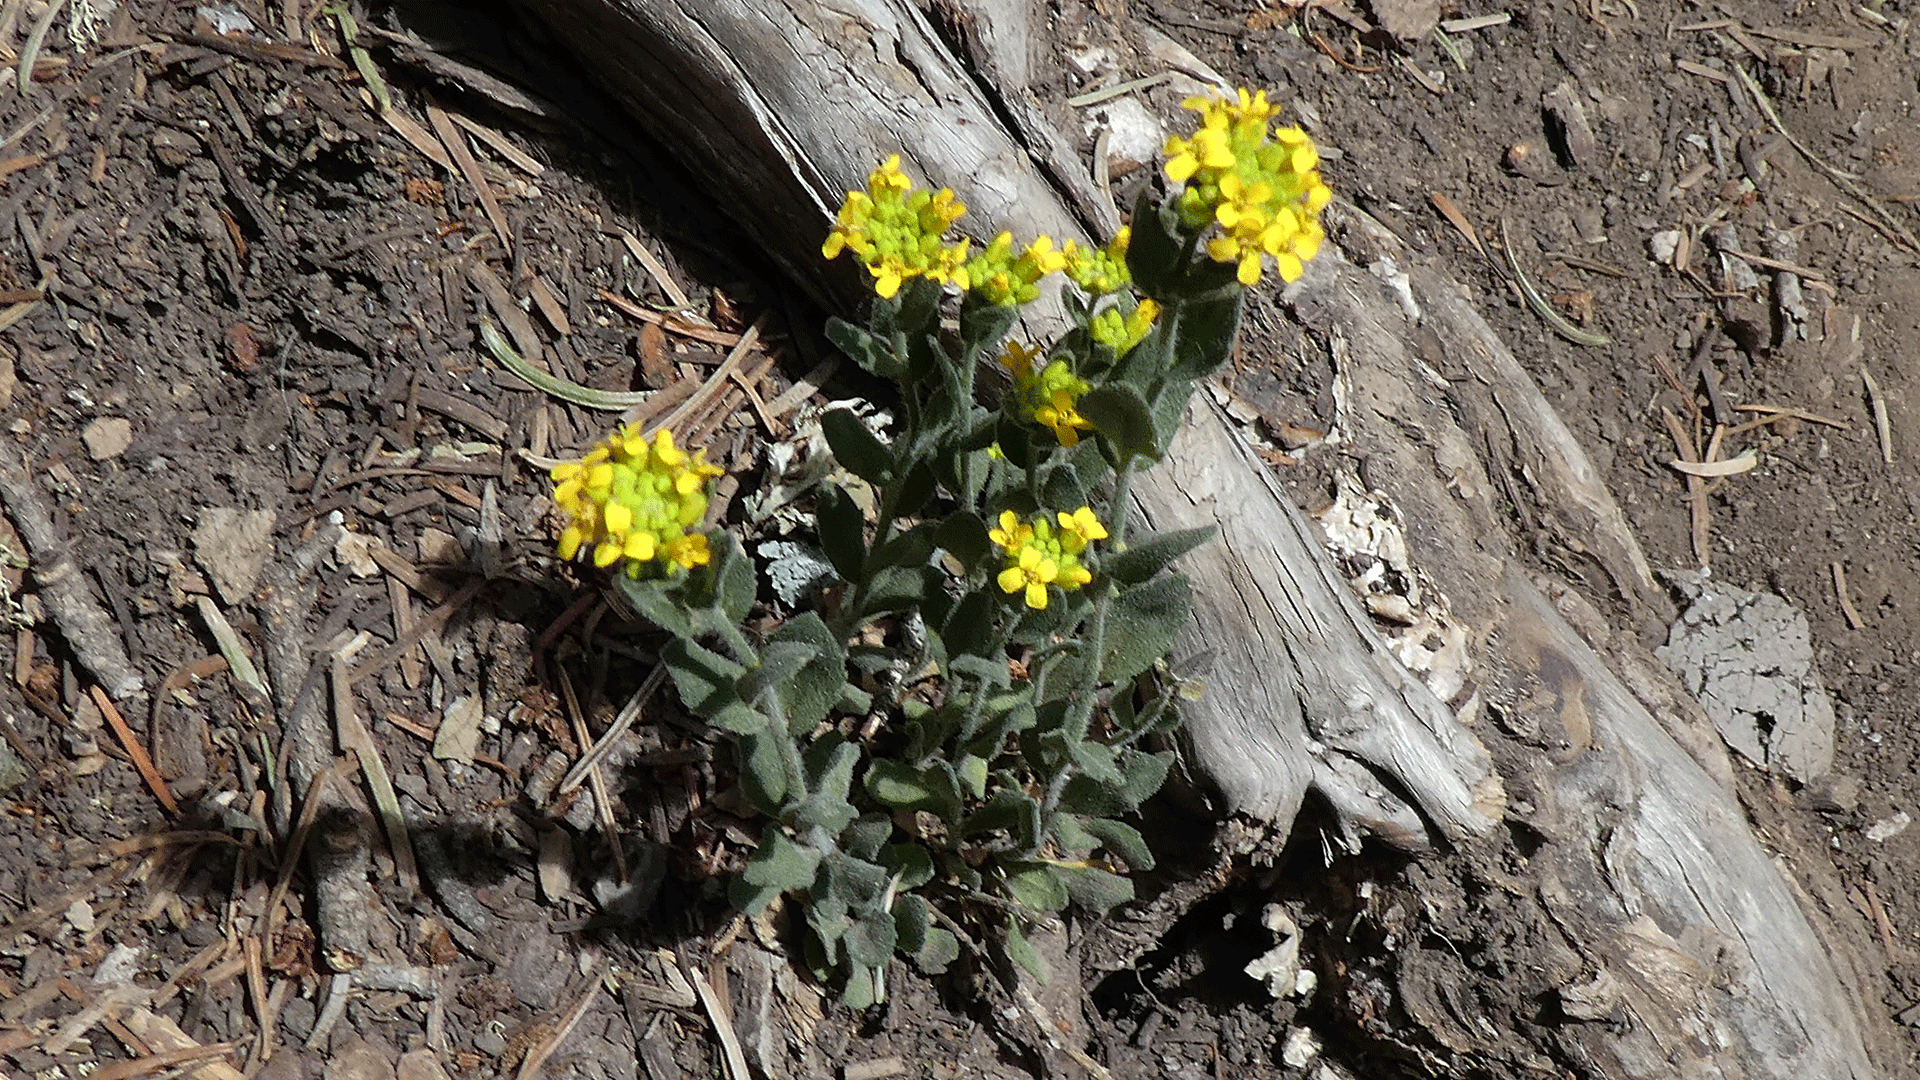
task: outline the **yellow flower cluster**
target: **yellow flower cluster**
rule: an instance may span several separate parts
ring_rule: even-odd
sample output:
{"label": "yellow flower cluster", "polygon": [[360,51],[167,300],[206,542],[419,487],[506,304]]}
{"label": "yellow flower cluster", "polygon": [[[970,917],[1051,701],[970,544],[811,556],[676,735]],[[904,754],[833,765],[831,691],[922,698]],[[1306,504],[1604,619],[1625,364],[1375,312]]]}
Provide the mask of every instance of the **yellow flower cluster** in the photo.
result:
{"label": "yellow flower cluster", "polygon": [[558,554],[567,561],[590,549],[595,566],[605,567],[624,559],[627,573],[637,577],[650,562],[690,569],[711,561],[706,535],[686,532],[707,512],[709,480],[724,471],[704,460],[704,450],[690,455],[675,446],[672,435],[663,428],[650,445],[637,426],[625,426],[599,444],[580,461],[563,463],[552,470],[555,502],[570,519],[558,542]]}
{"label": "yellow flower cluster", "polygon": [[944,243],[944,235],[967,210],[948,188],[936,192],[914,191],[911,181],[901,172],[899,155],[892,156],[870,175],[867,192],[848,192],[833,229],[822,246],[823,257],[833,259],[843,250],[851,250],[872,274],[879,297],[892,298],[906,279],[922,275],[942,283],[953,279],[967,259],[968,241],[949,246]]}
{"label": "yellow flower cluster", "polygon": [[1077,411],[1077,402],[1090,388],[1089,384],[1076,376],[1065,357],[1055,359],[1036,372],[1033,361],[1040,356],[1040,350],[1009,340],[999,359],[1014,378],[1016,399],[1029,418],[1053,432],[1060,445],[1070,448],[1078,444],[1081,430],[1092,430],[1092,424]]}
{"label": "yellow flower cluster", "polygon": [[1126,288],[1131,282],[1126,256],[1131,231],[1130,226],[1122,226],[1104,248],[1085,248],[1068,239],[1063,248],[1066,275],[1091,297],[1114,293]]}
{"label": "yellow flower cluster", "polygon": [[1263,256],[1273,256],[1282,280],[1291,283],[1301,275],[1304,262],[1314,257],[1324,238],[1318,215],[1332,198],[1318,171],[1319,157],[1309,138],[1297,127],[1268,127],[1274,112],[1263,91],[1252,95],[1242,88],[1236,101],[1194,97],[1182,104],[1202,116],[1202,127],[1189,139],[1170,137],[1165,148],[1167,177],[1186,185],[1176,205],[1184,225],[1196,230],[1217,222],[1222,232],[1207,241],[1208,256],[1220,263],[1237,263],[1237,280],[1252,287],[1261,277]]}
{"label": "yellow flower cluster", "polygon": [[1030,303],[1039,296],[1038,281],[1047,275],[1064,269],[1069,263],[1066,251],[1054,249],[1052,239],[1044,234],[1031,242],[1023,253],[1015,255],[1012,248],[1013,238],[1011,232],[1002,232],[959,271],[953,275],[953,281],[961,288],[991,303],[1012,306]]}
{"label": "yellow flower cluster", "polygon": [[1113,348],[1117,355],[1124,356],[1146,337],[1160,309],[1153,299],[1142,298],[1132,311],[1123,314],[1119,308],[1110,306],[1095,315],[1089,324],[1089,333],[1093,340]]}
{"label": "yellow flower cluster", "polygon": [[1108,532],[1088,506],[1070,513],[1057,511],[1052,522],[1044,514],[1030,523],[1021,521],[1011,510],[1000,513],[998,527],[989,531],[990,539],[1002,549],[1006,563],[995,581],[1008,594],[1021,594],[1026,607],[1041,611],[1049,605],[1051,585],[1073,591],[1092,581],[1092,574],[1079,560],[1091,542],[1107,538]]}

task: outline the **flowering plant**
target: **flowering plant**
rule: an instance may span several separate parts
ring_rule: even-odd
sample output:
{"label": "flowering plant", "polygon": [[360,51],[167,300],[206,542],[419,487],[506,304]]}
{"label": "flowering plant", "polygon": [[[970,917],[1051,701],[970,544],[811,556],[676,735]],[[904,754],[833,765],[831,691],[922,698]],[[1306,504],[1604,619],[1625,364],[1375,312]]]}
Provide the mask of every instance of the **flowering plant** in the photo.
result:
{"label": "flowering plant", "polygon": [[[614,584],[636,611],[672,635],[660,655],[689,709],[735,736],[742,793],[767,819],[758,848],[731,888],[739,907],[757,912],[785,896],[805,915],[807,960],[858,1006],[884,998],[886,964],[899,951],[930,972],[955,961],[971,928],[992,932],[1013,961],[1041,970],[1026,931],[1071,904],[1101,913],[1133,897],[1127,869],[1151,867],[1153,851],[1127,818],[1162,785],[1169,756],[1148,750],[1150,737],[1174,727],[1180,689],[1162,662],[1190,612],[1190,583],[1170,566],[1212,532],[1129,533],[1131,479],[1164,454],[1195,386],[1232,354],[1245,292],[1271,263],[1291,282],[1322,242],[1318,214],[1329,198],[1312,145],[1296,128],[1274,128],[1265,95],[1240,92],[1237,100],[1190,99],[1201,130],[1168,141],[1166,175],[1178,188],[1157,201],[1143,194],[1130,225],[1101,247],[1002,233],[980,248],[947,236],[966,211],[950,190],[918,191],[892,156],[845,200],[821,254],[852,256],[869,274],[877,298],[865,328],[834,319],[828,337],[861,367],[899,387],[902,422],[884,439],[847,409],[826,411],[821,427],[839,465],[874,489],[875,505],[863,509],[840,486],[821,489],[814,518],[819,542],[841,582],[826,601],[756,640],[742,628],[757,593],[754,569],[734,539],[695,532],[715,468],[675,447],[670,436],[625,430],[553,475],[568,522],[559,553],[623,567]],[[1015,318],[1059,274],[1071,329],[1051,344],[1012,337]],[[1010,385],[995,408],[978,400],[976,372],[1001,369]]]}

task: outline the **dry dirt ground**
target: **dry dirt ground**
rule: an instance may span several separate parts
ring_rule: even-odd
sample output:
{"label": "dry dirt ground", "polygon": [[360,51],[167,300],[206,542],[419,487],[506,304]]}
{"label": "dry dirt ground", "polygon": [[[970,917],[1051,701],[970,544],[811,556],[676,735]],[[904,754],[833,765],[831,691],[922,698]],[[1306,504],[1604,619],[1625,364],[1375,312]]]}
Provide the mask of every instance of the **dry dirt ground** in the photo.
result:
{"label": "dry dirt ground", "polygon": [[[0,456],[27,479],[6,491],[8,674],[0,690],[0,1064],[7,1075],[235,1077],[719,1076],[744,1060],[778,1075],[1027,1075],[1033,1046],[998,1021],[989,979],[895,977],[891,1004],[849,1015],[778,960],[779,928],[731,918],[720,885],[756,830],[731,813],[727,748],[661,705],[601,765],[608,798],[553,796],[557,779],[635,690],[651,638],[593,605],[593,582],[554,562],[540,458],[581,449],[610,418],[548,400],[484,360],[475,332],[483,314],[587,385],[659,391],[651,405],[740,475],[727,498],[751,496],[759,447],[788,434],[825,356],[821,319],[755,263],[753,247],[624,126],[508,8],[357,10],[359,40],[394,105],[382,119],[333,16],[302,0],[216,5],[0,2],[0,201]],[[1596,456],[1657,567],[1695,567],[1701,536],[1719,578],[1784,597],[1805,614],[1838,721],[1833,775],[1804,786],[1742,768],[1755,828],[1796,862],[1825,860],[1849,901],[1831,919],[1872,958],[1865,1003],[1884,1023],[1886,1077],[1920,1076],[1920,784],[1920,530],[1915,519],[1920,460],[1920,121],[1912,2],[1551,0],[1459,5],[1448,17],[1506,16],[1390,51],[1363,12],[1207,0],[1065,3],[1053,9],[1055,41],[1116,14],[1159,28],[1230,77],[1271,89],[1330,151],[1329,181],[1420,249],[1440,252]],[[1328,867],[1309,827],[1277,869],[1170,856],[1138,906],[1085,933],[1087,1051],[1119,1077],[1305,1076],[1325,1062],[1366,1077],[1449,1075],[1450,1052],[1341,980],[1342,956],[1394,945],[1364,897],[1395,865],[1365,857]],[[343,995],[311,931],[321,905],[290,849],[331,839],[327,823],[300,835],[285,724],[300,709],[369,743],[408,817],[410,857],[376,836],[360,986]],[[1323,424],[1322,348],[1263,298],[1237,388],[1276,424]],[[1489,242],[1502,218],[1550,303],[1612,344],[1581,346],[1551,334],[1435,208],[1437,191]],[[1276,899],[1299,919],[1322,992],[1276,1001],[1241,968],[1273,943],[1260,915]],[[1691,484],[1672,468],[1677,436],[1699,454],[1718,422],[1717,460],[1757,453],[1755,468]],[[99,694],[96,655],[118,649],[147,692]],[[221,655],[229,632],[265,668],[266,692],[249,688]],[[1803,321],[1783,316],[1784,264],[1794,270]],[[61,563],[76,608],[32,575]],[[1086,88],[1064,72],[1038,90],[1054,102]],[[1750,72],[1779,113],[1767,118],[1738,71]],[[1498,1019],[1517,1026],[1563,1023],[1548,1010]],[[1142,93],[1166,117],[1177,106],[1163,86]],[[1541,566],[1578,563],[1543,543]],[[1677,229],[1683,251],[1649,247]]]}

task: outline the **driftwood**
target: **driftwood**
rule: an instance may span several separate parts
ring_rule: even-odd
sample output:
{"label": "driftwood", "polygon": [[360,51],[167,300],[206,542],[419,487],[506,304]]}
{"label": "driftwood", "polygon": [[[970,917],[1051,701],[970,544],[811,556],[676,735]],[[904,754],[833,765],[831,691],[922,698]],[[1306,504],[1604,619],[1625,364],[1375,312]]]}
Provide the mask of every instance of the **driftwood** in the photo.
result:
{"label": "driftwood", "polygon": [[[1202,401],[1168,460],[1136,487],[1137,504],[1157,528],[1219,521],[1223,538],[1186,561],[1200,600],[1186,651],[1212,652],[1207,692],[1188,717],[1195,751],[1234,808],[1262,815],[1284,833],[1309,792],[1322,795],[1349,840],[1372,834],[1407,850],[1450,849],[1413,867],[1433,887],[1420,896],[1434,933],[1472,924],[1471,883],[1506,897],[1506,915],[1533,927],[1487,970],[1535,973],[1480,987],[1459,960],[1410,948],[1397,958],[1402,1006],[1462,1074],[1576,1060],[1609,1077],[1727,1076],[1862,1080],[1873,1075],[1855,996],[1788,882],[1755,841],[1730,790],[1725,753],[1673,682],[1648,658],[1638,633],[1664,623],[1669,611],[1617,509],[1574,439],[1457,287],[1350,213],[1332,251],[1286,294],[1300,320],[1331,345],[1345,386],[1342,434],[1368,453],[1368,487],[1384,494],[1406,529],[1406,549],[1462,633],[1465,662],[1439,695],[1402,666],[1344,584],[1314,528],[1216,409]],[[529,0],[650,132],[746,221],[797,281],[819,288],[818,245],[841,195],[888,153],[901,152],[914,176],[954,187],[984,228],[1101,236],[1105,193],[1092,191],[1024,79],[1032,9],[1017,0],[942,8],[940,25],[960,27],[960,57],[935,34],[926,14],[903,0],[669,2],[665,0]],[[1586,564],[1619,628],[1568,585],[1528,576],[1496,501],[1509,498]],[[1499,1033],[1475,1007],[1534,1017],[1543,997],[1557,1001],[1565,1022]],[[1487,867],[1509,831],[1530,838],[1523,879]]]}

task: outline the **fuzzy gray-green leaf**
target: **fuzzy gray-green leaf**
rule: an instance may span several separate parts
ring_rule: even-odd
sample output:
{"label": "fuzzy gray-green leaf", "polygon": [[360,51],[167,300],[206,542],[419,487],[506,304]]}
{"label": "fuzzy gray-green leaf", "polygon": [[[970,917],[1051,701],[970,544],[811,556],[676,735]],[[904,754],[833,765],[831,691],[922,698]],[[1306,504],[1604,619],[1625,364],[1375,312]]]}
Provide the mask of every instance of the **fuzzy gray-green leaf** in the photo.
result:
{"label": "fuzzy gray-green leaf", "polygon": [[1125,589],[1114,598],[1108,621],[1108,638],[1100,669],[1100,681],[1119,683],[1134,677],[1165,656],[1191,612],[1191,586],[1185,575],[1173,574]]}
{"label": "fuzzy gray-green leaf", "polygon": [[1131,880],[1087,864],[1061,864],[1056,867],[1060,880],[1075,906],[1092,913],[1104,915],[1114,907],[1133,900],[1135,895]]}
{"label": "fuzzy gray-green leaf", "polygon": [[1095,838],[1113,855],[1123,860],[1134,870],[1151,870],[1155,865],[1156,861],[1151,850],[1138,830],[1126,823],[1109,818],[1089,817],[1081,820],[1082,827]]}
{"label": "fuzzy gray-green leaf", "polygon": [[1006,891],[1012,899],[1036,911],[1053,912],[1065,908],[1071,899],[1065,885],[1054,866],[1044,863],[1013,863],[1008,868],[1005,884]]}
{"label": "fuzzy gray-green leaf", "polygon": [[867,427],[861,419],[848,409],[831,409],[821,416],[821,428],[838,463],[859,478],[876,485],[883,485],[892,479],[894,465],[892,453]]}

